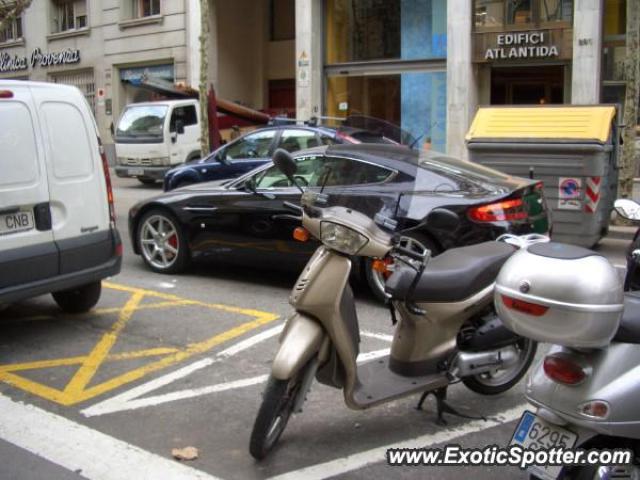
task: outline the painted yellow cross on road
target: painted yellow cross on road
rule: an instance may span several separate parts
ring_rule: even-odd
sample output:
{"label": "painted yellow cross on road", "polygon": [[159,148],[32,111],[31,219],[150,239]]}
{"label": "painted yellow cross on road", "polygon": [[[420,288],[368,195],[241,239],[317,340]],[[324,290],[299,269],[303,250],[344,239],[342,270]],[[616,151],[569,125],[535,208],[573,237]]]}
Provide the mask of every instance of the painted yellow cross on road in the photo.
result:
{"label": "painted yellow cross on road", "polygon": [[[82,402],[118,388],[160,370],[207,351],[277,319],[278,315],[261,311],[187,299],[174,295],[107,282],[103,282],[104,287],[130,294],[123,307],[98,309],[92,313],[99,315],[118,313],[118,319],[104,335],[87,355],[55,359],[40,360],[26,363],[0,365],[0,381],[6,383],[43,398],[68,406]],[[243,315],[252,319],[200,342],[190,344],[183,348],[172,348],[162,347],[132,351],[123,353],[110,353],[121,333],[138,310],[170,308],[192,306]],[[63,389],[58,389],[29,379],[20,375],[20,372],[49,368],[78,365],[78,369]],[[157,356],[159,358],[151,363],[120,374],[101,383],[93,385],[91,383],[101,366],[107,362],[123,361]],[[162,300],[156,303],[141,304],[145,297]]]}

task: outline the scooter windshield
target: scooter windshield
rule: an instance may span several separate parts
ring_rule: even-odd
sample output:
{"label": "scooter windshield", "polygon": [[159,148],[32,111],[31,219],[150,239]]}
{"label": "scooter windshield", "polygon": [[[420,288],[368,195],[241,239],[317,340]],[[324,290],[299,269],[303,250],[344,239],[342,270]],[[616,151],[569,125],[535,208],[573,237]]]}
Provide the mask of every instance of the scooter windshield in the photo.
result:
{"label": "scooter windshield", "polygon": [[463,197],[465,203],[502,197],[513,189],[515,183],[513,178],[492,169],[466,161],[446,156],[437,152],[412,150],[407,147],[381,147],[359,152],[359,158],[349,158],[330,149],[317,165],[308,182],[303,203],[317,207],[343,206],[362,213],[375,220],[380,227],[390,232],[398,232],[422,222],[433,208],[459,204]]}

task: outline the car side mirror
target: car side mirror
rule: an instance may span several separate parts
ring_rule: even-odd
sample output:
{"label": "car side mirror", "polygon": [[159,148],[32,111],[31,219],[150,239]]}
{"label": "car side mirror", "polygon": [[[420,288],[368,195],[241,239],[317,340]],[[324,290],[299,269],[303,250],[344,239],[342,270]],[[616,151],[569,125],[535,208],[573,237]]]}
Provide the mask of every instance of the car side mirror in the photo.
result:
{"label": "car side mirror", "polygon": [[294,176],[297,171],[297,165],[290,153],[286,150],[279,148],[274,153],[272,159],[275,165],[291,182],[295,184],[295,180]]}
{"label": "car side mirror", "polygon": [[617,199],[614,203],[614,207],[617,213],[624,218],[630,220],[636,221],[640,220],[640,205],[634,201],[630,199]]}
{"label": "car side mirror", "polygon": [[175,129],[178,135],[179,134],[184,134],[185,132],[184,122],[181,120],[176,120],[175,125]]}
{"label": "car side mirror", "polygon": [[110,130],[112,139],[116,138],[115,137],[115,131],[113,122],[111,122],[110,126]]}
{"label": "car side mirror", "polygon": [[437,230],[443,230],[456,231],[460,224],[460,218],[456,213],[444,208],[435,208],[426,216],[426,225]]}
{"label": "car side mirror", "polygon": [[170,133],[170,138],[172,143],[176,143],[177,141],[177,137],[178,133],[174,131]]}

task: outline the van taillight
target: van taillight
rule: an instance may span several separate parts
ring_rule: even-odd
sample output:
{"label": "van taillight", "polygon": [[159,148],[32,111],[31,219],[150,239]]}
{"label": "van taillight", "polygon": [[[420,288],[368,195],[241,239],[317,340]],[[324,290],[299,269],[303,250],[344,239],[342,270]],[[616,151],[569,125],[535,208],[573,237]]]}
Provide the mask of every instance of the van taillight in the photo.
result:
{"label": "van taillight", "polygon": [[0,99],[14,98],[13,97],[14,95],[12,91],[8,90],[0,90]]}
{"label": "van taillight", "polygon": [[569,355],[561,353],[557,353],[546,356],[543,363],[543,368],[546,375],[553,381],[567,385],[576,385],[582,382],[587,377],[587,373],[583,367],[579,364]]}
{"label": "van taillight", "polygon": [[477,222],[488,222],[503,221],[522,220],[527,218],[528,214],[524,208],[524,201],[520,198],[516,198],[470,208],[468,214],[470,219]]}
{"label": "van taillight", "polygon": [[542,316],[548,311],[549,307],[521,300],[511,297],[502,294],[502,300],[504,304],[507,308],[515,310],[534,316]]}
{"label": "van taillight", "polygon": [[112,185],[110,177],[108,161],[107,160],[104,148],[99,137],[98,139],[99,147],[105,179],[107,192],[107,197],[109,209],[110,221],[115,225],[116,218]]}

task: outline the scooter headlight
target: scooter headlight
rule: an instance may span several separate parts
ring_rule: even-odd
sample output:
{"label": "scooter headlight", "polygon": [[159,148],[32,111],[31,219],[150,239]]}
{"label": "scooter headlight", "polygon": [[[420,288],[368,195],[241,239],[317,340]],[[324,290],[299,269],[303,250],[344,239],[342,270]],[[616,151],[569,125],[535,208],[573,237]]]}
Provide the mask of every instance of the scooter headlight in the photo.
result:
{"label": "scooter headlight", "polygon": [[321,241],[330,248],[349,255],[355,255],[367,244],[368,240],[365,236],[359,233],[354,230],[342,225],[326,221],[321,223]]}

